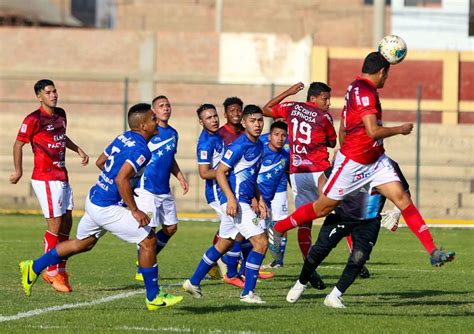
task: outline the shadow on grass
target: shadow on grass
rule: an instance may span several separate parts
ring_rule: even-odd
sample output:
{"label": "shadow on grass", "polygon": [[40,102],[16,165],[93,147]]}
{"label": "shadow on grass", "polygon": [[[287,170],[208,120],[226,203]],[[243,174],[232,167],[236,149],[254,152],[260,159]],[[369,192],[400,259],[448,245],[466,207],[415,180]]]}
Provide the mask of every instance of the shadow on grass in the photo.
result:
{"label": "shadow on grass", "polygon": [[181,306],[178,311],[184,311],[195,314],[204,314],[217,312],[220,313],[231,313],[235,314],[237,312],[244,312],[250,309],[253,310],[274,310],[282,308],[282,307],[269,304],[246,304],[242,303],[240,304],[208,306]]}

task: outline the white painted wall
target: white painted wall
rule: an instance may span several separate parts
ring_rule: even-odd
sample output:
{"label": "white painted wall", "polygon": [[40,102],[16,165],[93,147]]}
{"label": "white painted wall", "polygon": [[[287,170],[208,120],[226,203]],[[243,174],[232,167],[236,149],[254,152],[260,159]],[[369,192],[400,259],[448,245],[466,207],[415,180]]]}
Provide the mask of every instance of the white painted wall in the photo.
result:
{"label": "white painted wall", "polygon": [[409,49],[427,49],[450,50],[470,50],[474,51],[474,36],[468,37],[469,5],[469,0],[442,0],[442,5],[440,8],[404,7],[404,0],[392,0],[392,33],[401,36],[407,43]]}
{"label": "white painted wall", "polygon": [[312,41],[310,37],[306,37],[298,41],[293,41],[288,35],[281,35],[258,33],[220,33],[219,81],[223,83],[241,83],[264,84],[274,83],[283,85],[296,83],[300,81],[307,82],[310,80],[310,60],[312,45]]}

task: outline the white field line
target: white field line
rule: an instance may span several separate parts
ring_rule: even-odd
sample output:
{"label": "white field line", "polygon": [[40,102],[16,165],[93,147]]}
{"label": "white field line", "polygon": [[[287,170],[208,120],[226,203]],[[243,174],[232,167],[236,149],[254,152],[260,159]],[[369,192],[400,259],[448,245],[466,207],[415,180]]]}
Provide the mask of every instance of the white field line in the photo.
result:
{"label": "white field line", "polygon": [[[36,309],[29,311],[25,312],[21,312],[15,315],[7,316],[0,315],[0,323],[8,321],[13,321],[18,320],[23,318],[27,318],[51,312],[92,306],[105,303],[110,302],[115,300],[128,298],[138,294],[145,294],[145,289],[141,289],[130,292],[105,297],[87,302],[82,302],[71,304],[58,305],[44,308]],[[161,286],[162,288],[171,287],[179,287],[183,283],[174,283]]]}

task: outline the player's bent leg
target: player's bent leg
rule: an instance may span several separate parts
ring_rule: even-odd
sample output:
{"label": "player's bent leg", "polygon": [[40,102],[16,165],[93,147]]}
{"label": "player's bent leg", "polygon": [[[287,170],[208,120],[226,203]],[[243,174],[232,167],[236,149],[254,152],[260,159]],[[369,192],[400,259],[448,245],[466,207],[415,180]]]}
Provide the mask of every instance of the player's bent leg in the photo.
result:
{"label": "player's bent leg", "polygon": [[241,297],[241,302],[258,303],[264,302],[255,294],[255,290],[260,267],[262,263],[266,253],[268,246],[268,240],[266,235],[263,231],[260,234],[254,235],[248,238],[252,244],[253,248],[249,254],[245,265],[246,273],[245,285],[242,292]]}

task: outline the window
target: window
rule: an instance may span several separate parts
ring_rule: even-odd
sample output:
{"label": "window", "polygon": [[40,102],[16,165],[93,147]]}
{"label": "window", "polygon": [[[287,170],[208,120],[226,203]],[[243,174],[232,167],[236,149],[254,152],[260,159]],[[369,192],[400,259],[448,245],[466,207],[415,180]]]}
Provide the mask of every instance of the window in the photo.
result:
{"label": "window", "polygon": [[[364,4],[367,5],[373,5],[374,1],[375,0],[364,0]],[[389,6],[390,4],[391,6],[391,0],[385,0],[385,4]]]}
{"label": "window", "polygon": [[469,36],[474,36],[474,0],[470,0],[469,15]]}
{"label": "window", "polygon": [[437,8],[441,8],[442,4],[442,0],[404,0],[404,5],[407,7],[420,7]]}

